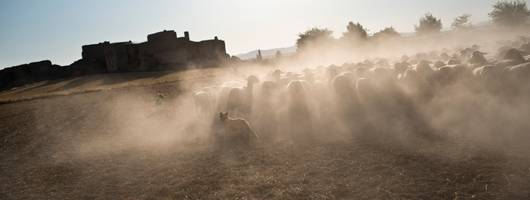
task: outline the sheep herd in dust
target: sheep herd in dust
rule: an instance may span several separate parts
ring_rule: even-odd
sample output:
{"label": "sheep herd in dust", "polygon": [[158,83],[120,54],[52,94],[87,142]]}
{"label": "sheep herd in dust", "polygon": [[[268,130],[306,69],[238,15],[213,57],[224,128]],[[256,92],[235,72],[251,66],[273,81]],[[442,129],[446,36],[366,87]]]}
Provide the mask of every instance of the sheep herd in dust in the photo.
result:
{"label": "sheep herd in dust", "polygon": [[[271,70],[265,75],[254,74],[245,76],[246,85],[236,81],[225,82],[220,86],[214,85],[193,93],[197,114],[202,118],[215,119],[215,122],[225,122],[223,135],[238,135],[248,142],[248,137],[267,139],[285,137],[295,140],[313,139],[316,135],[325,136],[359,136],[372,135],[386,137],[401,138],[412,135],[431,138],[436,138],[444,133],[440,125],[448,129],[452,127],[462,127],[473,122],[475,127],[489,124],[488,110],[483,107],[492,106],[484,101],[492,102],[516,108],[530,101],[530,37],[518,36],[515,41],[498,42],[489,48],[493,52],[488,55],[477,45],[418,53],[410,57],[406,55],[394,60],[382,58],[367,59],[357,63],[345,63],[340,66],[332,65],[327,67],[319,66],[315,68]],[[453,120],[437,121],[445,119],[441,113],[446,113],[449,109]],[[239,119],[236,124],[228,115]],[[468,125],[468,129],[459,130],[476,131]]]}

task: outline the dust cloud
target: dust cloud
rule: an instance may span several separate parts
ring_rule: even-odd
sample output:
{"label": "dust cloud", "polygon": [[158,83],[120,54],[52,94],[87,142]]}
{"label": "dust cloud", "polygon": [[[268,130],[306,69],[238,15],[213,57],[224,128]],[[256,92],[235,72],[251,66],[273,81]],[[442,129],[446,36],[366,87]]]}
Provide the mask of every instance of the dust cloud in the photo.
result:
{"label": "dust cloud", "polygon": [[[64,196],[81,194],[90,197],[121,195],[144,195],[165,198],[160,194],[182,199],[186,197],[233,197],[250,188],[262,197],[278,192],[277,198],[285,194],[296,196],[332,193],[347,198],[349,194],[387,195],[380,198],[402,197],[400,192],[425,198],[437,195],[441,184],[449,185],[441,193],[445,199],[453,196],[462,185],[470,195],[493,183],[523,194],[528,189],[524,178],[530,153],[527,142],[530,137],[530,78],[527,49],[521,48],[529,44],[530,38],[522,33],[491,30],[441,34],[427,37],[407,37],[361,42],[354,48],[340,44],[316,46],[296,55],[266,58],[262,61],[230,61],[215,69],[192,66],[185,73],[193,78],[180,77],[178,81],[161,82],[153,85],[142,85],[39,99],[2,105],[6,110],[0,114],[10,122],[0,127],[5,133],[17,132],[5,138],[4,143],[9,149],[1,154],[5,159],[1,173],[38,177],[30,180],[20,176],[3,176],[13,187],[4,186],[10,195],[30,184],[32,194],[42,194],[58,188],[68,192]],[[219,117],[219,112],[230,112],[230,117],[246,119],[260,140],[250,140],[250,145],[230,143],[224,140],[224,126]],[[399,186],[410,183],[429,186],[422,195],[415,185]],[[363,180],[369,180],[387,188],[387,194]],[[162,105],[156,102],[158,93],[164,96]],[[348,183],[362,190],[346,189]],[[485,60],[473,57],[484,52]],[[53,186],[44,190],[41,181]],[[76,182],[78,186],[67,188],[69,182]],[[106,190],[117,186],[123,190]],[[266,191],[261,187],[277,187]],[[482,192],[483,197],[491,194]],[[111,191],[97,193],[91,191]]]}
{"label": "dust cloud", "polygon": [[[130,148],[180,148],[182,143],[201,142],[215,146],[223,146],[223,126],[218,113],[230,111],[230,117],[246,119],[264,143],[287,140],[296,143],[303,143],[321,140],[350,140],[391,141],[412,148],[418,140],[429,142],[445,141],[449,138],[471,138],[475,140],[520,142],[529,139],[530,124],[526,122],[530,115],[528,81],[512,85],[504,84],[500,78],[502,69],[502,58],[495,57],[500,47],[507,46],[514,48],[529,42],[528,37],[518,37],[520,33],[493,31],[486,32],[474,31],[458,33],[443,33],[435,36],[407,37],[360,42],[356,48],[339,44],[306,50],[298,55],[275,58],[266,58],[265,62],[247,61],[226,63],[222,73],[212,77],[165,84],[159,87],[142,87],[116,91],[100,104],[106,113],[97,126],[113,132],[84,142],[76,147],[80,156]],[[488,83],[473,70],[486,65],[493,65],[499,68],[493,83]],[[461,55],[465,48],[485,53],[489,64],[473,64],[469,62],[469,55]],[[165,95],[163,107],[154,106],[157,92]],[[194,97],[193,91],[208,94],[208,104]],[[518,87],[514,92],[508,92],[508,87]],[[491,90],[491,84],[498,85],[499,89]],[[200,71],[199,66],[190,66],[195,70]],[[435,66],[438,60],[444,66]],[[460,64],[447,64],[456,60]]]}

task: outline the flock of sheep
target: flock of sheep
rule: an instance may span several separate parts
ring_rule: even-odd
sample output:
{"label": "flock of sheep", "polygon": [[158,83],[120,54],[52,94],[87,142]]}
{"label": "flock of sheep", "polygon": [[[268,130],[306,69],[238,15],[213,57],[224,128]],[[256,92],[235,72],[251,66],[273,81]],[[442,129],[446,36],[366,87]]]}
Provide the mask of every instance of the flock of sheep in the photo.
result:
{"label": "flock of sheep", "polygon": [[437,114],[449,109],[456,113],[451,116],[467,116],[460,119],[473,121],[470,112],[475,112],[468,105],[485,106],[479,102],[483,99],[496,99],[498,103],[516,106],[530,100],[530,37],[519,36],[515,41],[508,41],[498,44],[496,54],[488,56],[476,45],[451,50],[445,49],[408,56],[404,54],[400,60],[377,58],[357,63],[346,63],[341,66],[332,65],[327,67],[306,68],[300,71],[294,70],[290,71],[274,70],[265,75],[247,75],[245,85],[237,81],[226,82],[220,86],[212,86],[193,93],[198,115],[219,120],[216,113],[229,112],[234,117],[248,120],[260,138],[268,138],[272,139],[284,136],[300,139],[312,138],[316,135],[365,134],[379,135],[384,137],[411,134],[433,137],[439,129],[435,128]]}

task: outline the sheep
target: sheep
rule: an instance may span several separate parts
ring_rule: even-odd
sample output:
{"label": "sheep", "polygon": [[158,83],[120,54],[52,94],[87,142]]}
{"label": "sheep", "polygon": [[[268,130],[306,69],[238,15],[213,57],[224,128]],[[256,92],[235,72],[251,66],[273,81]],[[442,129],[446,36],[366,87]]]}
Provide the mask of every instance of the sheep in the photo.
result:
{"label": "sheep", "polygon": [[244,88],[232,88],[229,93],[228,98],[227,104],[226,111],[230,111],[235,112],[235,116],[238,117],[241,115],[248,115],[251,111],[253,96],[253,85],[259,82],[259,78],[253,75],[249,75],[245,80],[247,80],[247,86]]}
{"label": "sheep", "polygon": [[497,61],[499,62],[494,63],[494,67],[495,66],[500,69],[504,69],[506,67],[510,67],[514,66],[527,62],[525,58],[524,58],[519,50],[515,49],[510,49],[506,50],[504,57],[503,55],[503,60]]}
{"label": "sheep", "polygon": [[488,61],[485,59],[484,55],[488,53],[486,53],[478,51],[473,51],[469,60],[469,63],[472,64],[477,64],[482,65],[487,64]]}
{"label": "sheep", "polygon": [[420,61],[418,65],[414,68],[421,76],[427,79],[430,79],[433,74],[434,74],[434,70],[430,67],[430,61],[429,61],[424,60]]}
{"label": "sheep", "polygon": [[441,59],[445,61],[447,61],[451,59],[451,57],[446,53],[442,53],[440,56]]}
{"label": "sheep", "polygon": [[467,61],[468,58],[474,50],[471,48],[467,48],[459,52],[460,54],[458,58],[459,60],[463,61]]}
{"label": "sheep", "polygon": [[203,91],[206,92],[209,94],[212,106],[213,105],[215,105],[216,101],[215,103],[216,96],[213,89],[212,88],[217,86],[213,86],[211,87],[207,87],[203,88],[202,92]]}
{"label": "sheep", "polygon": [[345,76],[351,81],[349,82],[356,83],[358,79],[356,75],[352,72],[346,71],[348,72],[343,72],[341,75]]}
{"label": "sheep", "polygon": [[486,91],[491,93],[496,94],[500,88],[500,69],[492,65],[487,65],[474,69],[473,71],[473,75],[476,80],[482,87],[482,89],[486,90]]}
{"label": "sheep", "polygon": [[500,78],[503,89],[506,93],[509,97],[510,96],[521,94],[527,95],[527,97],[530,97],[530,63],[525,63],[514,66],[505,68],[501,71]]}
{"label": "sheep", "polygon": [[415,57],[417,60],[427,60],[429,59],[429,55],[426,53],[417,53]]}
{"label": "sheep", "polygon": [[459,59],[455,58],[451,58],[447,63],[447,65],[457,65],[462,63]]}
{"label": "sheep", "polygon": [[287,109],[288,107],[287,115],[289,124],[288,127],[291,137],[296,138],[308,138],[304,136],[313,137],[312,116],[308,105],[307,96],[304,87],[303,83],[300,81],[292,81],[286,86],[286,91],[288,96],[287,103]]}
{"label": "sheep", "polygon": [[221,86],[219,92],[218,91],[217,104],[217,110],[218,112],[227,110],[227,106],[228,102],[229,94],[232,88],[233,87],[227,86]]}
{"label": "sheep", "polygon": [[[196,112],[200,118],[203,118],[213,113],[211,101],[210,96],[207,92],[201,91],[199,92],[192,92],[195,104]],[[200,108],[200,113],[199,111]]]}
{"label": "sheep", "polygon": [[408,66],[399,62],[395,63],[394,62],[393,70],[396,75],[402,74],[407,70]]}
{"label": "sheep", "polygon": [[516,49],[509,49],[504,56],[503,59],[517,60],[521,62],[522,63],[527,62],[523,56],[522,57],[522,52]]}
{"label": "sheep", "polygon": [[334,78],[340,74],[339,71],[338,67],[334,65],[330,65],[327,70],[326,73],[327,77],[327,81],[326,81],[328,85],[331,85],[331,82],[333,79]]}
{"label": "sheep", "polygon": [[410,95],[414,101],[419,102],[424,102],[428,100],[432,97],[433,93],[432,95],[433,90],[431,90],[431,84],[425,77],[421,76],[419,72],[413,69],[410,69],[406,71],[402,77],[401,81],[403,84],[404,91]]}
{"label": "sheep", "polygon": [[437,52],[431,51],[428,55],[429,60],[435,60],[439,59],[439,56],[435,53]]}
{"label": "sheep", "polygon": [[281,71],[282,70],[277,69],[272,73],[271,77],[275,80],[273,81],[277,81],[281,78],[281,74],[285,73]]}
{"label": "sheep", "polygon": [[344,101],[350,103],[356,101],[356,95],[351,85],[351,80],[347,77],[343,75],[339,75],[334,78],[332,82],[335,93],[338,98],[339,101]]}
{"label": "sheep", "polygon": [[375,90],[373,86],[368,79],[364,78],[362,78],[358,80],[356,85],[357,93],[358,91],[360,101],[369,102],[372,100],[375,94]]}
{"label": "sheep", "polygon": [[386,77],[390,75],[391,73],[388,68],[376,67],[374,68],[373,68],[369,70],[371,74],[370,78],[371,77],[379,78],[382,77]]}
{"label": "sheep", "polygon": [[163,107],[163,103],[165,96],[163,94],[159,93],[158,92],[157,97],[155,100],[155,108],[158,109]]}
{"label": "sheep", "polygon": [[446,65],[445,63],[439,60],[437,61],[433,64],[433,67],[438,68],[440,68]]}
{"label": "sheep", "polygon": [[530,43],[526,44],[523,44],[521,45],[516,49],[523,53],[528,54],[530,54]]}
{"label": "sheep", "polygon": [[261,85],[259,92],[259,97],[256,102],[258,106],[253,114],[253,119],[256,119],[254,123],[256,130],[258,130],[262,136],[268,139],[275,139],[278,131],[277,106],[277,88],[276,84],[272,81],[264,81]]}
{"label": "sheep", "polygon": [[439,68],[435,73],[433,78],[437,84],[443,87],[444,86],[451,84],[454,80],[454,75],[453,68],[448,66],[444,66],[444,67]]}
{"label": "sheep", "polygon": [[504,45],[498,49],[494,57],[496,58],[494,59],[498,59],[500,60],[504,59],[505,55],[507,52],[507,51],[511,49],[511,48],[505,45]]}
{"label": "sheep", "polygon": [[383,59],[380,60],[375,63],[375,64],[379,66],[380,67],[390,68],[391,67],[388,61],[389,60]]}

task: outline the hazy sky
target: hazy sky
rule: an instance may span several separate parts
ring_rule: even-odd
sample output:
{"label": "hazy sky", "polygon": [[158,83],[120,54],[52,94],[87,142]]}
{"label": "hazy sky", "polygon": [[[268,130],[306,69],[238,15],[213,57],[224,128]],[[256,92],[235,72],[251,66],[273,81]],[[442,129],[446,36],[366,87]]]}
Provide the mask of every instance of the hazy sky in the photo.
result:
{"label": "hazy sky", "polygon": [[255,0],[225,1],[204,0],[182,1],[175,0],[159,1],[141,1],[137,0],[109,1],[92,0],[88,1],[56,0],[0,0],[0,68],[43,60],[51,60],[54,64],[67,65],[81,58],[81,46],[105,41],[116,42],[126,41],[141,42],[148,40],[146,35],[167,29],[176,31],[178,37],[183,36],[183,31],[189,31],[191,40],[196,41],[211,39],[215,36],[226,42],[227,53],[233,55],[259,49],[266,49],[293,46],[297,38],[297,34],[315,26],[334,30],[337,38],[345,31],[349,21],[358,22],[373,33],[392,25],[398,32],[413,32],[419,18],[427,12],[442,20],[444,28],[449,28],[454,18],[465,13],[473,14],[470,21],[477,23],[489,20],[487,15],[492,9],[492,5],[499,0],[448,0],[440,1],[418,0],[399,1],[391,0],[377,0],[371,1],[349,0],[322,1],[306,0],[279,1],[273,0],[259,1]]}

